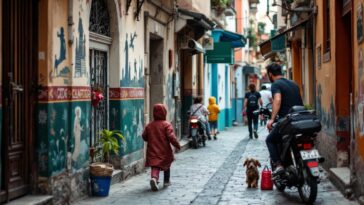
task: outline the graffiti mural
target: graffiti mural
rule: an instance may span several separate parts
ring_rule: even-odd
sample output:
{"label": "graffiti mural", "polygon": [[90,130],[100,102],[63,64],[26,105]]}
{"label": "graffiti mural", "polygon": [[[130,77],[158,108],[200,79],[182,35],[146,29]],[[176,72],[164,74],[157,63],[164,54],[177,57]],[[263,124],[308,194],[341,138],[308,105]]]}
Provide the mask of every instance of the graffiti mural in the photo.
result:
{"label": "graffiti mural", "polygon": [[[88,145],[90,135],[89,116],[91,105],[90,101],[84,99],[89,99],[90,93],[90,89],[81,87],[75,88],[67,87],[49,87],[43,89],[38,98],[40,103],[38,107],[37,118],[38,116],[38,129],[37,146],[38,170],[41,176],[47,177],[57,175],[67,170],[76,171],[87,166],[89,159]],[[53,103],[48,103],[50,99]],[[72,99],[77,100],[72,102]]]}
{"label": "graffiti mural", "polygon": [[113,129],[120,130],[126,138],[124,149],[120,150],[120,156],[125,156],[141,149],[145,146],[141,136],[144,126],[144,70],[142,57],[134,54],[134,48],[137,48],[137,40],[138,34],[135,32],[126,35],[124,46],[124,65],[122,68],[120,83],[120,88],[110,88],[110,128]]}
{"label": "graffiti mural", "polygon": [[110,114],[112,124],[110,125],[111,129],[121,130],[126,140],[126,143],[124,147],[124,150],[120,150],[120,156],[124,156],[139,150],[143,148],[144,144],[141,136],[144,126],[144,99],[135,99],[131,100],[110,100],[110,107],[112,107],[111,116]]}
{"label": "graffiti mural", "polygon": [[332,95],[330,98],[330,104],[329,109],[326,110],[323,105],[322,102],[322,88],[321,84],[318,84],[317,91],[317,95],[316,99],[317,107],[316,112],[317,110],[317,115],[318,115],[320,119],[324,129],[329,133],[331,134],[335,134],[335,127],[336,121],[335,123],[336,116],[335,112],[334,99]]}
{"label": "graffiti mural", "polygon": [[80,16],[78,23],[78,37],[76,40],[75,62],[75,72],[74,76],[75,78],[84,77],[89,77],[87,76],[86,65],[86,37],[85,37],[83,25],[81,17]]}
{"label": "graffiti mural", "polygon": [[[134,40],[137,36],[135,32],[134,35],[131,34],[130,36],[134,36],[130,38],[130,45],[128,39],[128,34],[126,34],[126,38],[124,46],[125,58],[125,63],[123,68],[122,69],[122,78],[120,81],[120,86],[123,87],[144,87],[144,76],[143,65],[143,61],[140,57],[137,61],[136,57],[133,61],[130,62],[129,57],[129,52],[130,52],[129,48],[133,48],[134,51]],[[133,66],[131,66],[131,63],[133,63]]]}

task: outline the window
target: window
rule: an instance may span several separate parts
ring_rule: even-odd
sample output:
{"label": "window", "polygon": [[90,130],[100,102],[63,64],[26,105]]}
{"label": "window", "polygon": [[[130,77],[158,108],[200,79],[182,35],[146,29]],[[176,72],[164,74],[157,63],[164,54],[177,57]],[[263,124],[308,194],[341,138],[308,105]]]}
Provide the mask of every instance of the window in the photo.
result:
{"label": "window", "polygon": [[324,57],[323,61],[326,62],[330,60],[330,0],[323,0],[323,21],[324,27],[323,25],[324,30],[323,34],[324,36],[323,49],[324,53]]}

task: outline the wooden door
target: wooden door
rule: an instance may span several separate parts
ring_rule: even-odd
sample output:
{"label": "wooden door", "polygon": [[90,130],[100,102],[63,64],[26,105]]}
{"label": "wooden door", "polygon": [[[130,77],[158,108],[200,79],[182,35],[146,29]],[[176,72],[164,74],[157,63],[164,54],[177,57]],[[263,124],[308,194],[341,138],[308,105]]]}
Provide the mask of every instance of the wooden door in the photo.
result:
{"label": "wooden door", "polygon": [[31,164],[33,143],[34,121],[34,114],[36,98],[36,93],[34,89],[37,82],[36,78],[37,74],[36,57],[37,46],[36,35],[37,26],[36,22],[37,0],[3,0],[3,8],[1,12],[3,29],[2,27],[2,57],[3,65],[2,70],[3,94],[2,98],[3,106],[3,130],[2,134],[4,145],[3,144],[5,166],[2,167],[4,173],[0,196],[1,201],[7,201],[26,194],[30,192]]}

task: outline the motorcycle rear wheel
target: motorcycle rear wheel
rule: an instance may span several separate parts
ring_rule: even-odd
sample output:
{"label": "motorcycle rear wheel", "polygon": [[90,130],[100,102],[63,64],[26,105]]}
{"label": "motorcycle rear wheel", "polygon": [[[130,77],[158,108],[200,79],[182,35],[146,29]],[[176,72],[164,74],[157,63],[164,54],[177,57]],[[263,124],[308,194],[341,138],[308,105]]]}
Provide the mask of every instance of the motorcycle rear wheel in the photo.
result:
{"label": "motorcycle rear wheel", "polygon": [[308,205],[312,205],[315,201],[317,196],[317,186],[318,182],[316,177],[313,177],[308,169],[309,168],[304,168],[303,171],[304,183],[302,186],[298,187],[298,190],[300,197],[304,203]]}
{"label": "motorcycle rear wheel", "polygon": [[286,185],[278,183],[279,182],[274,181],[273,182],[276,187],[278,191],[283,192],[284,192],[284,191],[286,187]]}
{"label": "motorcycle rear wheel", "polygon": [[[273,180],[273,182],[278,191],[283,192],[284,192],[284,191],[286,187],[286,186],[287,185],[283,184],[280,183],[275,180]],[[271,160],[270,162],[272,170],[276,169],[275,168],[275,167],[272,162]]]}
{"label": "motorcycle rear wheel", "polygon": [[198,140],[197,142],[196,136],[194,137],[192,137],[192,147],[195,149],[197,149],[199,145]]}

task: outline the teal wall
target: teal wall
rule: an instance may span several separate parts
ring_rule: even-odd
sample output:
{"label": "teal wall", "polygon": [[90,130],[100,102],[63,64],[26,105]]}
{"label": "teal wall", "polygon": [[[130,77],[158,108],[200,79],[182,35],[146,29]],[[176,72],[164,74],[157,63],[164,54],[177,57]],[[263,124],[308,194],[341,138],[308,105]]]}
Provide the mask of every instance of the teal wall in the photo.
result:
{"label": "teal wall", "polygon": [[41,103],[38,107],[38,130],[36,147],[37,153],[38,169],[40,176],[49,177],[62,173],[67,169],[74,171],[87,167],[89,163],[90,119],[90,113],[91,105],[89,101],[82,101],[78,102]]}
{"label": "teal wall", "polygon": [[110,100],[110,129],[115,130],[120,130],[126,139],[126,143],[123,149],[120,150],[120,156],[124,156],[144,148],[144,144],[143,140],[141,136],[144,128],[144,99],[134,99],[132,100]]}
{"label": "teal wall", "polygon": [[231,127],[232,126],[233,114],[233,109],[229,108],[227,109],[221,109],[220,112],[218,122],[218,130],[223,130],[227,127]]}

